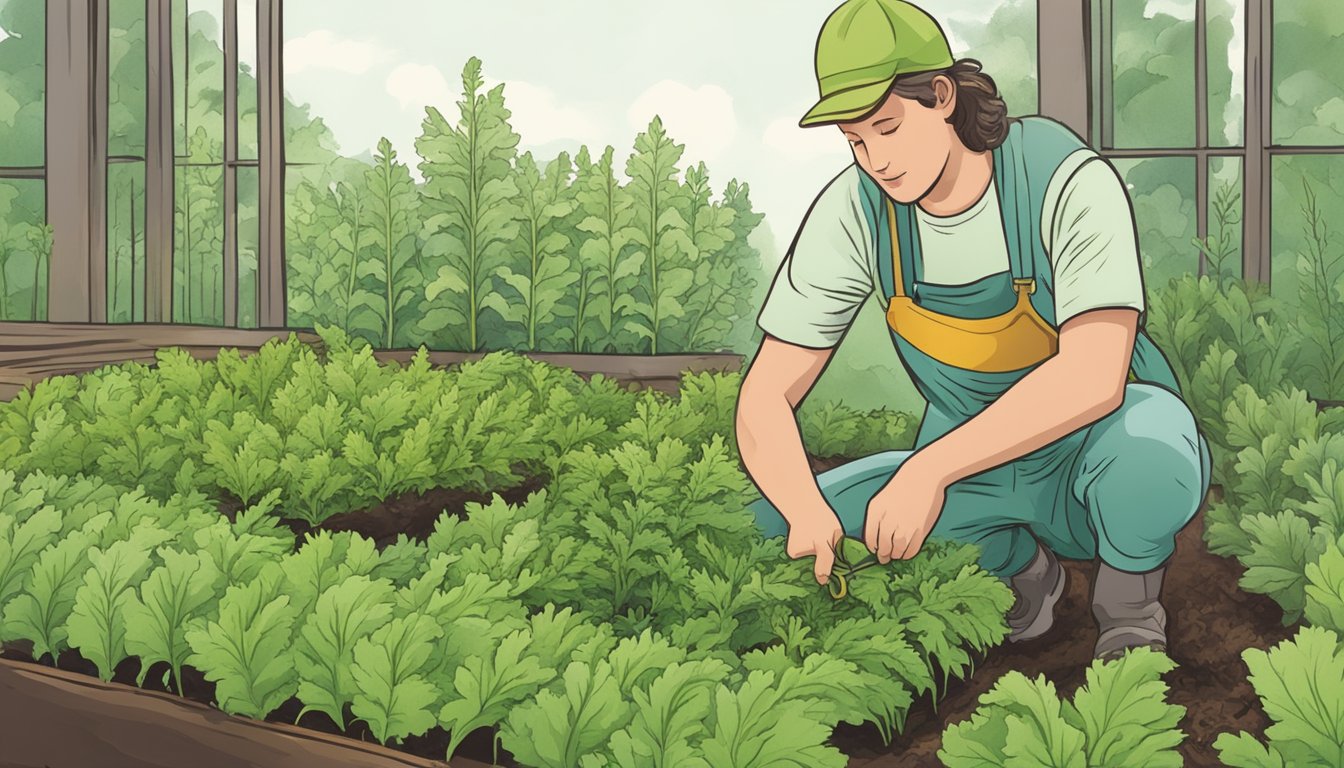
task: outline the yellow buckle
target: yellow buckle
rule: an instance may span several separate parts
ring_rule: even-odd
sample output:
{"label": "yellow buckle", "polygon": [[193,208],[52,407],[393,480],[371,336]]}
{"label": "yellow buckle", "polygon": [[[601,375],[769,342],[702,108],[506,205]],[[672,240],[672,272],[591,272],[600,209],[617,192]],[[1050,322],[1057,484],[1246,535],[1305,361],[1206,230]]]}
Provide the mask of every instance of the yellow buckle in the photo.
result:
{"label": "yellow buckle", "polygon": [[1015,287],[1024,286],[1028,286],[1028,294],[1034,294],[1036,287],[1036,282],[1034,278],[1013,278],[1012,282]]}

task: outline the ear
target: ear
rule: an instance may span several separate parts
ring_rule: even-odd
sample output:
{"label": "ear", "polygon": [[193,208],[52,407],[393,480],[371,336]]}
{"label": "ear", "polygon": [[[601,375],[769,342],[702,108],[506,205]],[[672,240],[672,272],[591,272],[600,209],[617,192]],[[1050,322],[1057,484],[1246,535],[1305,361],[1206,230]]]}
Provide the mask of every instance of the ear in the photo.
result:
{"label": "ear", "polygon": [[957,89],[953,80],[946,75],[940,74],[933,78],[931,85],[934,90],[936,101],[935,109],[942,113],[945,118],[950,119],[955,109],[957,96]]}

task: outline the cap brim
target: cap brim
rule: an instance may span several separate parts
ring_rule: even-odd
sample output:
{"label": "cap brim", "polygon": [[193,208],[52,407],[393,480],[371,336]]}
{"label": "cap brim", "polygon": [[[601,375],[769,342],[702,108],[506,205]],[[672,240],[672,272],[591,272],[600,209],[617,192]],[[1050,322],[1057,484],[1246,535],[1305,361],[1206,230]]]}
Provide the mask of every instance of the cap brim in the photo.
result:
{"label": "cap brim", "polygon": [[884,99],[894,78],[881,81],[835,93],[822,99],[806,113],[799,123],[799,127],[805,127],[829,124],[861,118],[876,108]]}

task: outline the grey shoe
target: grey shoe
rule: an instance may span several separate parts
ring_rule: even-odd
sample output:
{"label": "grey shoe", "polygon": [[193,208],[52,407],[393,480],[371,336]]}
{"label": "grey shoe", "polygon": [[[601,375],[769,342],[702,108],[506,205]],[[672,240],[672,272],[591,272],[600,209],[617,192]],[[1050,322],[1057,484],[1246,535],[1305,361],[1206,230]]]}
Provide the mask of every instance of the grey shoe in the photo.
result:
{"label": "grey shoe", "polygon": [[1101,562],[1093,592],[1093,613],[1098,623],[1099,635],[1094,651],[1094,658],[1105,660],[1119,659],[1129,648],[1148,647],[1165,652],[1167,647],[1166,624],[1166,613],[1159,600],[1165,566],[1143,573],[1122,572]]}
{"label": "grey shoe", "polygon": [[1016,601],[1005,617],[1011,630],[1007,639],[1011,642],[1019,642],[1036,638],[1048,631],[1053,624],[1055,606],[1065,590],[1066,582],[1066,572],[1052,552],[1038,543],[1036,555],[1025,569],[1005,581],[1013,590]]}

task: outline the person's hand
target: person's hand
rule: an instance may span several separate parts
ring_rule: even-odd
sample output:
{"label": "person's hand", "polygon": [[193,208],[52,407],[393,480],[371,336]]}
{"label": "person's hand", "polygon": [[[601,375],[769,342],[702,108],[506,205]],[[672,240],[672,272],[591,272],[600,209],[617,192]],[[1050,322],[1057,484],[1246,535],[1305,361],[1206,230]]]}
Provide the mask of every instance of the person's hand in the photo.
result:
{"label": "person's hand", "polygon": [[843,528],[833,511],[826,510],[810,516],[796,524],[790,524],[786,546],[786,553],[792,560],[808,556],[815,556],[814,571],[818,583],[823,585],[827,583],[834,564],[836,546],[844,534]]}
{"label": "person's hand", "polygon": [[910,559],[919,552],[941,513],[945,498],[947,483],[939,473],[929,471],[908,460],[898,468],[889,482],[875,494],[867,507],[864,538],[869,550],[876,554],[880,563],[885,564],[894,559]]}

